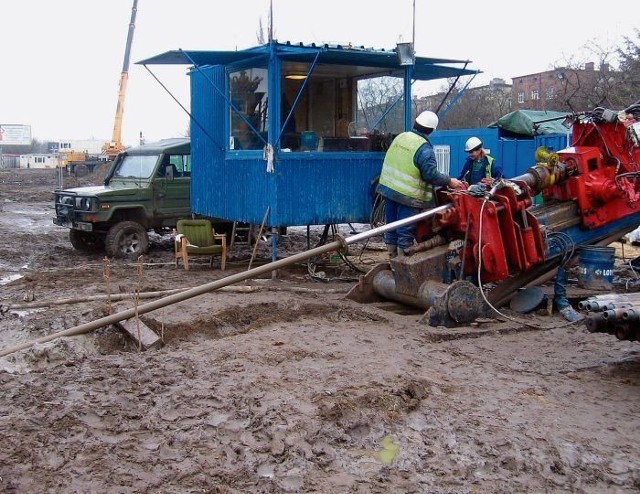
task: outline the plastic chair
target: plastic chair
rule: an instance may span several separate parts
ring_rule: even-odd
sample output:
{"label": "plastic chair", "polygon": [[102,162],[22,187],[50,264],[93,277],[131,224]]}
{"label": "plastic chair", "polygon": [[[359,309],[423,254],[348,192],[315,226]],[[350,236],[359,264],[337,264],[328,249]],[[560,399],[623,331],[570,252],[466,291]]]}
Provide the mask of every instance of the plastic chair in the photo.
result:
{"label": "plastic chair", "polygon": [[225,270],[227,254],[227,243],[225,234],[216,234],[210,221],[206,219],[184,219],[177,222],[175,233],[175,258],[176,268],[179,264],[179,260],[182,259],[185,270],[189,270],[189,258],[195,256],[210,256],[210,266],[213,267],[213,260],[214,256],[221,255],[221,270]]}

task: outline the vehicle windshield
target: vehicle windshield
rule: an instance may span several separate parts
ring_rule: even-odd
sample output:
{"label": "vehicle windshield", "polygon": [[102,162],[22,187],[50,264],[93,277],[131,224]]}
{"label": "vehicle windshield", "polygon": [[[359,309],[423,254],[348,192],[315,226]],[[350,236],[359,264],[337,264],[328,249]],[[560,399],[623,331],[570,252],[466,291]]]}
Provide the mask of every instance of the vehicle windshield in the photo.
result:
{"label": "vehicle windshield", "polygon": [[159,156],[160,155],[126,155],[114,172],[114,177],[125,178],[134,178],[145,179],[151,177],[156,166]]}

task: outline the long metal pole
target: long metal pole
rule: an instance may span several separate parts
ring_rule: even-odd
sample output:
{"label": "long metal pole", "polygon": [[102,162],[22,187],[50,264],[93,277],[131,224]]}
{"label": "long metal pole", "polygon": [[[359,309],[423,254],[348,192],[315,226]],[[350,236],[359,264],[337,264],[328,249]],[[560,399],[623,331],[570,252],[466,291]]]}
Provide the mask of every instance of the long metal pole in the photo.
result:
{"label": "long metal pole", "polygon": [[453,208],[453,204],[447,204],[426,211],[402,220],[391,223],[339,240],[264,265],[192,288],[176,294],[170,295],[137,307],[129,309],[34,340],[29,341],[4,350],[0,351],[0,357],[28,348],[38,343],[48,342],[63,336],[71,336],[81,334],[125,320],[170,305],[198,296],[235,283],[253,278],[319,255],[327,252],[338,251],[349,245],[363,241],[372,237],[419,221]]}
{"label": "long metal pole", "polygon": [[415,40],[416,20],[416,9],[415,0],[413,0],[412,13],[412,48],[415,55],[416,49],[415,44]]}

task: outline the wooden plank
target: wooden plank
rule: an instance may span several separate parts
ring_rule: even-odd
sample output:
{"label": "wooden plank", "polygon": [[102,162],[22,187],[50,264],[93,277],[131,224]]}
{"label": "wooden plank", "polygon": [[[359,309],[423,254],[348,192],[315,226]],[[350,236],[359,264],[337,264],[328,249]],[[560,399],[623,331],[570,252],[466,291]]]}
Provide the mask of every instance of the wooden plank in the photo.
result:
{"label": "wooden plank", "polygon": [[162,347],[163,343],[160,337],[150,328],[141,321],[134,318],[116,323],[116,325],[128,335],[136,344],[140,348],[144,351],[152,348],[156,349]]}

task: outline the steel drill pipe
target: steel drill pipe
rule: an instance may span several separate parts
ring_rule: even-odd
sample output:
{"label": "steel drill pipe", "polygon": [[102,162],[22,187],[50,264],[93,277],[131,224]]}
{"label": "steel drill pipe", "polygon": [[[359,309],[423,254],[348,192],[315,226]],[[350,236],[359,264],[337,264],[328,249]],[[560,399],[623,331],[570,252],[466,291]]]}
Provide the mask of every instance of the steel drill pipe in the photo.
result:
{"label": "steel drill pipe", "polygon": [[593,300],[597,301],[602,300],[608,300],[622,298],[630,300],[635,299],[640,300],[640,292],[624,292],[622,293],[610,293],[599,295],[595,295],[589,296],[586,300]]}
{"label": "steel drill pipe", "polygon": [[[599,301],[592,301],[584,304],[584,308],[589,311],[594,312],[602,311],[617,308],[631,307],[635,305],[634,302],[628,301],[621,299],[609,299],[611,300]],[[580,309],[581,308],[579,303],[578,305]]]}
{"label": "steel drill pipe", "polygon": [[579,302],[579,308],[583,309],[587,309],[588,304],[597,303],[600,307],[603,303],[612,302],[614,303],[619,302],[632,302],[640,304],[640,293],[635,292],[631,293],[615,293],[591,296],[586,299]]}
{"label": "steel drill pipe", "polygon": [[618,295],[614,294],[610,294],[610,295],[590,297],[586,299],[582,300],[578,302],[578,308],[581,310],[586,310],[590,311],[597,310],[591,307],[599,307],[601,302],[610,301],[617,299]]}
{"label": "steel drill pipe", "polygon": [[617,321],[622,319],[625,309],[623,308],[620,308],[616,309],[612,309],[603,311],[602,315],[604,319],[612,321]]}
{"label": "steel drill pipe", "polygon": [[615,329],[615,324],[610,320],[604,318],[602,313],[592,315],[588,316],[585,320],[585,324],[589,332],[593,333],[598,332],[613,334],[612,333]]}
{"label": "steel drill pipe", "polygon": [[218,289],[238,282],[247,280],[311,258],[321,254],[336,251],[342,251],[352,244],[360,242],[394,229],[415,223],[452,208],[452,204],[446,204],[401,220],[390,223],[346,238],[340,237],[342,239],[273,262],[202,285],[129,309],[34,340],[17,345],[0,351],[0,357],[31,347],[35,344],[51,341],[60,337],[78,335],[150,312]]}
{"label": "steel drill pipe", "polygon": [[640,306],[634,306],[636,307],[625,309],[623,310],[622,319],[626,322],[636,322],[640,320]]}
{"label": "steel drill pipe", "polygon": [[582,300],[577,304],[580,309],[589,310],[589,304],[598,303],[615,300],[619,297],[615,294],[610,294],[612,295],[607,295],[602,297],[598,296],[594,297],[590,297],[586,299]]}
{"label": "steel drill pipe", "polygon": [[617,302],[606,302],[601,305],[601,310],[606,311],[616,309],[633,308],[634,304],[630,302],[621,301],[621,302],[615,301]]}

